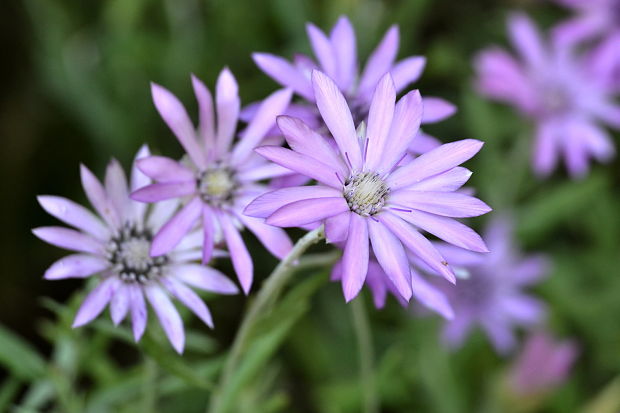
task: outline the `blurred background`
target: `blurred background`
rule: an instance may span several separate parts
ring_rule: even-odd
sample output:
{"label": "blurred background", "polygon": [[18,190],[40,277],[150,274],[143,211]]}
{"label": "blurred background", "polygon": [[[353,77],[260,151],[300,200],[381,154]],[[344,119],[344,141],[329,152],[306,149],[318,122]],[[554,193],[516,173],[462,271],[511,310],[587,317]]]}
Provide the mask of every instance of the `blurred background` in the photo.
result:
{"label": "blurred background", "polygon": [[[562,169],[545,182],[537,181],[529,170],[530,125],[510,108],[487,102],[473,93],[471,56],[490,44],[506,45],[505,18],[511,10],[525,10],[545,29],[568,13],[547,1],[469,0],[344,0],[314,1],[268,0],[260,2],[236,0],[119,0],[78,2],[67,0],[4,0],[0,5],[1,84],[0,119],[1,274],[0,279],[0,411],[203,411],[224,350],[231,342],[247,300],[242,296],[209,299],[217,329],[210,331],[191,316],[192,333],[185,358],[174,356],[158,326],[141,348],[131,344],[125,327],[114,330],[107,317],[78,331],[69,328],[84,282],[42,280],[44,269],[65,253],[38,240],[29,232],[32,227],[56,224],[36,203],[36,194],[57,194],[85,203],[77,169],[81,161],[101,176],[110,157],[117,157],[126,168],[140,145],[147,142],[155,151],[178,157],[182,150],[151,105],[149,81],[165,85],[185,103],[191,115],[196,109],[189,76],[193,72],[212,87],[221,68],[227,64],[239,80],[242,102],[248,104],[275,89],[276,84],[256,68],[249,55],[254,51],[265,51],[291,58],[294,52],[310,52],[304,26],[309,20],[327,31],[341,14],[349,15],[357,31],[359,55],[363,62],[391,24],[399,24],[401,36],[400,57],[421,54],[429,60],[416,89],[454,102],[460,110],[451,119],[424,129],[446,142],[469,136],[486,141],[486,146],[467,166],[475,172],[470,184],[497,211],[510,211],[516,216],[518,241],[524,250],[548,253],[554,262],[551,276],[533,291],[549,306],[548,328],[558,336],[576,340],[580,355],[565,384],[528,410],[546,412],[595,411],[596,405],[612,406],[620,391],[616,378],[620,372],[620,162],[595,166],[586,180],[570,181]],[[440,316],[422,317],[408,314],[392,299],[383,311],[370,311],[382,411],[389,412],[436,412],[507,411],[497,407],[500,382],[513,358],[497,356],[483,335],[476,333],[459,352],[448,352],[439,345]],[[361,412],[357,359],[351,316],[342,298],[339,284],[329,283],[312,296],[292,324],[258,361],[239,402],[239,412]],[[259,280],[268,275],[275,262],[249,235]],[[488,218],[471,221],[480,229]],[[231,274],[225,262],[220,267]]]}

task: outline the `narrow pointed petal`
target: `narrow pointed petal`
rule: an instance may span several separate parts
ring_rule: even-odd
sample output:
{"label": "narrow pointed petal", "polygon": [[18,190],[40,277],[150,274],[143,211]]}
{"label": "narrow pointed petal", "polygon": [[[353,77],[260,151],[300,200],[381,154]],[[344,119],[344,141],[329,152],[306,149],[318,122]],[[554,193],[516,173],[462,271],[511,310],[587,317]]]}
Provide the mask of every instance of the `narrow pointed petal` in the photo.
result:
{"label": "narrow pointed petal", "polygon": [[211,328],[213,328],[213,320],[210,311],[200,297],[192,290],[180,282],[170,277],[168,277],[161,280],[167,290],[176,298],[193,312],[207,325]]}
{"label": "narrow pointed petal", "polygon": [[344,250],[342,261],[342,284],[344,296],[347,303],[357,296],[365,281],[368,268],[369,256],[369,240],[368,229],[366,219],[352,212],[350,220],[349,235]]}
{"label": "narrow pointed petal", "polygon": [[238,86],[236,80],[228,68],[226,68],[221,71],[216,84],[217,129],[217,154],[223,154],[227,152],[233,140],[237,126],[238,119],[240,108],[240,100],[238,92]]}
{"label": "narrow pointed petal", "polygon": [[[143,145],[135,156],[131,169],[130,186],[130,190],[134,191],[151,183],[151,179],[139,170],[137,166],[137,160],[151,156],[147,145]],[[132,216],[135,222],[143,222],[147,207],[146,203],[136,202],[130,202],[130,207],[132,212]]]}
{"label": "narrow pointed petal", "polygon": [[454,312],[446,296],[438,289],[428,282],[414,271],[411,272],[412,282],[411,286],[414,297],[427,307],[438,313],[448,320],[454,319]]}
{"label": "narrow pointed petal", "polygon": [[390,194],[389,202],[401,206],[427,212],[438,215],[458,218],[473,217],[485,214],[492,210],[490,207],[480,200],[474,197],[455,192],[433,192],[421,191],[401,190]]}
{"label": "narrow pointed petal", "polygon": [[357,73],[357,60],[356,39],[354,30],[349,19],[345,16],[341,16],[332,30],[330,34],[330,41],[332,45],[337,62],[338,73],[337,74],[337,80],[340,88],[345,91],[349,90],[356,79]]}
{"label": "narrow pointed petal", "polygon": [[247,182],[254,182],[274,178],[291,177],[294,173],[289,169],[273,163],[266,163],[262,166],[256,167],[243,171],[239,171],[237,175],[238,181]]}
{"label": "narrow pointed petal", "polygon": [[199,197],[195,197],[186,205],[172,218],[161,228],[152,241],[150,254],[153,256],[159,256],[168,253],[176,246],[195,224],[202,211],[202,203]]}
{"label": "narrow pointed petal", "polygon": [[230,253],[232,262],[239,281],[245,294],[247,295],[251,288],[253,280],[253,265],[251,257],[244,242],[239,232],[235,227],[230,217],[223,213],[219,213],[219,219],[227,246],[227,248]]}
{"label": "narrow pointed petal", "polygon": [[336,243],[346,241],[350,224],[350,219],[351,211],[346,211],[337,215],[330,217],[325,220],[325,237],[327,243]]}
{"label": "narrow pointed petal", "polygon": [[149,177],[157,181],[166,183],[171,182],[189,181],[195,179],[194,173],[189,169],[180,163],[170,158],[161,156],[152,156],[140,159],[135,162],[140,170],[140,171]]}
{"label": "narrow pointed petal", "polygon": [[376,308],[380,309],[384,308],[387,298],[388,289],[386,283],[383,278],[383,269],[374,261],[369,261],[368,273],[366,279],[366,283],[371,291],[373,298],[373,302]]}
{"label": "narrow pointed petal", "polygon": [[192,194],[196,191],[196,180],[191,180],[189,181],[158,183],[152,184],[137,190],[131,194],[131,199],[135,201],[149,203],[157,202],[186,196]]}
{"label": "narrow pointed petal", "polygon": [[443,341],[452,349],[456,349],[462,345],[473,326],[473,318],[468,314],[461,314],[457,313],[455,317],[447,324],[443,331]]}
{"label": "narrow pointed petal", "polygon": [[52,264],[44,274],[44,279],[53,280],[68,278],[84,278],[109,268],[110,264],[107,260],[99,256],[84,254],[74,254],[62,258]]}
{"label": "narrow pointed petal", "polygon": [[245,216],[239,214],[238,218],[242,221],[245,226],[255,235],[267,250],[277,258],[282,259],[289,253],[293,246],[292,242],[284,230],[270,225],[266,225],[262,219]]}
{"label": "narrow pointed petal", "polygon": [[192,74],[191,76],[193,89],[198,102],[199,110],[199,123],[198,132],[208,156],[215,148],[215,124],[213,99],[209,90],[199,78]]}
{"label": "narrow pointed petal", "polygon": [[368,170],[374,170],[379,166],[391,127],[394,114],[396,94],[393,80],[389,74],[385,74],[379,82],[374,92],[370,107],[368,119],[368,127],[366,137],[368,140],[368,145],[366,153],[365,166]]}
{"label": "narrow pointed petal", "polygon": [[482,325],[497,352],[501,354],[508,354],[516,345],[516,337],[507,324],[490,319],[482,319]]}
{"label": "narrow pointed petal", "polygon": [[399,32],[398,27],[394,25],[388,30],[378,46],[372,53],[369,58],[361,76],[358,89],[360,94],[370,94],[381,77],[390,70],[395,60],[399,45]]}
{"label": "narrow pointed petal", "polygon": [[112,321],[115,325],[119,325],[123,320],[126,316],[129,310],[131,297],[130,296],[130,292],[129,287],[120,283],[117,289],[113,295],[110,302],[110,313]]}
{"label": "narrow pointed petal", "polygon": [[126,175],[119,162],[114,158],[107,166],[105,177],[105,190],[108,195],[111,202],[114,206],[119,217],[122,218],[126,217],[129,210],[129,193]]}
{"label": "narrow pointed petal", "polygon": [[181,355],[183,352],[185,341],[185,335],[182,320],[178,312],[165,292],[158,286],[153,285],[143,288],[146,296],[157,316],[162,327],[174,349]]}
{"label": "narrow pointed petal", "polygon": [[422,124],[435,123],[443,120],[451,116],[455,113],[457,109],[455,105],[441,98],[433,97],[424,97],[423,100],[424,111],[422,119]]}
{"label": "narrow pointed petal", "polygon": [[79,252],[89,253],[97,255],[103,255],[104,251],[104,245],[103,243],[88,235],[74,230],[62,227],[40,227],[32,230],[33,234],[43,241],[61,248]]}
{"label": "narrow pointed petal", "polygon": [[322,186],[302,186],[294,187],[284,188],[269,192],[262,195],[253,200],[244,210],[244,214],[252,217],[265,218],[271,215],[277,210],[287,204],[302,200],[309,199],[342,196],[342,192],[330,187]]}
{"label": "narrow pointed petal", "polygon": [[42,208],[51,215],[65,223],[92,235],[97,239],[107,241],[110,235],[109,231],[99,218],[87,209],[80,205],[72,201],[65,198],[54,196],[38,196],[37,199]]}
{"label": "narrow pointed petal", "polygon": [[141,338],[145,330],[147,322],[148,314],[143,293],[141,288],[135,285],[130,285],[128,286],[130,301],[130,309],[132,324],[132,329],[135,341],[138,342]]}
{"label": "narrow pointed petal", "polygon": [[202,254],[202,263],[207,264],[211,259],[213,253],[215,241],[215,228],[214,219],[216,219],[215,213],[206,203],[202,207],[202,229],[203,233]]}
{"label": "narrow pointed petal", "polygon": [[111,228],[119,228],[121,221],[119,216],[102,184],[86,166],[80,164],[80,169],[82,185],[89,201],[93,207],[98,213],[108,224]]}
{"label": "narrow pointed petal", "polygon": [[397,63],[391,68],[390,72],[394,82],[397,93],[405,89],[409,85],[419,79],[423,72],[426,64],[426,58],[422,56],[411,56]]}
{"label": "narrow pointed petal", "polygon": [[313,24],[309,23],[306,26],[307,34],[310,40],[312,49],[323,71],[334,80],[338,78],[338,70],[335,52],[330,41],[324,33],[317,27]]}
{"label": "narrow pointed petal", "polygon": [[311,102],[314,102],[314,93],[309,79],[304,75],[302,71],[297,68],[284,59],[280,57],[265,53],[253,53],[252,57],[254,61],[261,70],[280,84],[285,87],[290,87],[299,95]]}
{"label": "narrow pointed petal", "polygon": [[205,155],[198,143],[195,129],[182,103],[169,91],[158,84],[152,83],[151,86],[152,97],[157,110],[162,118],[177,138],[179,142],[182,146],[195,165],[202,169],[206,167],[207,163]]}
{"label": "narrow pointed petal", "polygon": [[434,191],[451,192],[459,189],[468,181],[472,174],[472,172],[466,168],[462,167],[456,167],[447,171],[425,179],[417,183],[412,184],[406,187],[409,190],[424,191]]}
{"label": "narrow pointed petal", "polygon": [[361,170],[362,160],[360,148],[352,117],[346,101],[336,84],[327,76],[319,71],[315,70],[312,73],[312,81],[316,99],[317,106],[326,125],[332,134],[340,150],[343,157],[347,156],[351,164],[352,168],[357,171]]}
{"label": "narrow pointed petal", "polygon": [[210,267],[196,264],[184,264],[182,265],[174,265],[171,270],[175,277],[184,282],[194,287],[204,290],[220,294],[233,295],[239,292],[238,288],[230,279],[220,272]]}
{"label": "narrow pointed petal", "polygon": [[[158,202],[153,204],[146,220],[147,226],[154,233],[158,232],[162,227],[176,212],[180,204],[180,199],[176,198]],[[136,202],[134,203],[145,205],[147,204]],[[137,222],[144,222],[141,220]]]}
{"label": "narrow pointed petal", "polygon": [[82,326],[94,320],[104,309],[110,301],[113,295],[120,284],[120,281],[114,277],[109,277],[98,285],[89,293],[80,307],[73,322],[72,327],[74,328]]}
{"label": "narrow pointed petal", "polygon": [[538,176],[543,177],[548,176],[556,166],[559,158],[559,142],[560,132],[564,129],[559,126],[557,122],[551,121],[547,121],[538,125],[535,135],[535,141],[532,161],[534,170]]}
{"label": "narrow pointed petal", "polygon": [[443,145],[418,157],[406,165],[397,169],[387,178],[388,184],[392,190],[394,190],[408,186],[421,181],[432,176],[446,171],[457,166],[473,157],[483,146],[483,142],[472,139],[466,139]]}
{"label": "narrow pointed petal", "polygon": [[349,206],[342,196],[337,197],[306,199],[290,203],[280,208],[265,221],[268,224],[283,227],[294,227],[320,221],[322,220],[349,210]]}
{"label": "narrow pointed petal", "polygon": [[411,276],[407,256],[403,247],[399,240],[381,223],[373,220],[368,220],[368,227],[371,244],[376,257],[379,263],[387,275],[394,284],[399,292],[405,300],[409,301],[412,295],[411,282]]}
{"label": "narrow pointed petal", "polygon": [[544,64],[546,60],[546,55],[540,33],[532,20],[524,14],[518,13],[511,16],[508,22],[510,39],[514,46],[525,60],[532,66],[538,66]]}

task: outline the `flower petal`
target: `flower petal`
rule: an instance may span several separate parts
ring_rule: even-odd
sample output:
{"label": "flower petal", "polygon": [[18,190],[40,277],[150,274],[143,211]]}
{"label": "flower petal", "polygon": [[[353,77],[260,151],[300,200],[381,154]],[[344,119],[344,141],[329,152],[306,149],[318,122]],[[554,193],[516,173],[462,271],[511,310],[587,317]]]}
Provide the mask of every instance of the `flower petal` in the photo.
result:
{"label": "flower petal", "polygon": [[308,78],[304,76],[303,72],[284,59],[280,57],[265,53],[253,53],[252,57],[257,66],[265,73],[277,82],[283,86],[292,88],[298,94],[310,102],[314,102],[314,95],[311,84]]}
{"label": "flower petal", "polygon": [[144,332],[146,327],[148,314],[142,289],[136,285],[130,284],[128,286],[132,324],[133,335],[136,342],[140,340]]}
{"label": "flower petal", "polygon": [[98,213],[108,224],[111,228],[119,228],[121,223],[120,218],[102,184],[86,166],[80,164],[80,169],[82,185],[89,201],[93,207]]}
{"label": "flower petal", "polygon": [[349,233],[342,259],[342,286],[346,302],[350,301],[357,296],[365,281],[368,268],[369,256],[369,248],[368,229],[366,219],[357,214],[353,213],[350,216],[350,222]]}
{"label": "flower petal", "polygon": [[102,222],[102,221],[86,208],[72,201],[65,198],[54,196],[47,196],[38,196],[37,200],[45,211],[65,223],[90,234],[100,240],[107,241],[110,235],[108,228]]}
{"label": "flower petal", "polygon": [[[130,186],[131,191],[134,191],[151,183],[151,179],[144,174],[138,169],[136,160],[151,156],[147,145],[143,145],[135,156],[131,169]],[[143,222],[147,207],[146,203],[136,202],[130,202],[134,222]]]}
{"label": "flower petal", "polygon": [[220,272],[210,267],[196,264],[184,264],[182,265],[175,265],[171,266],[171,274],[180,280],[192,286],[203,290],[221,294],[231,295],[239,292],[238,288],[230,279]]}
{"label": "flower petal", "polygon": [[407,186],[407,190],[424,191],[435,191],[450,192],[455,191],[462,187],[467,182],[473,173],[465,167],[455,167],[447,171],[433,176],[413,184]]}
{"label": "flower petal", "polygon": [[213,320],[210,311],[200,297],[192,290],[180,282],[175,280],[174,278],[169,277],[162,279],[162,283],[169,292],[193,312],[207,325],[211,328],[213,328]]}
{"label": "flower petal", "polygon": [[322,198],[306,199],[290,203],[280,208],[266,219],[266,224],[284,227],[293,227],[320,221],[327,218],[349,210],[349,206],[342,196],[337,197],[328,197]]}
{"label": "flower petal", "polygon": [[273,255],[280,259],[282,259],[289,253],[293,246],[291,241],[286,232],[279,228],[265,224],[264,220],[239,214],[238,217],[243,223],[259,240],[269,251]]}
{"label": "flower petal", "polygon": [[85,254],[74,254],[62,258],[52,264],[44,274],[44,279],[53,280],[68,278],[84,278],[96,273],[100,272],[110,267],[110,263],[105,259],[103,257]]}
{"label": "flower petal", "polygon": [[455,105],[441,98],[435,97],[425,97],[423,100],[424,111],[422,119],[422,124],[435,123],[443,120],[451,116],[455,113],[457,109]]}
{"label": "flower petal", "polygon": [[284,188],[269,192],[262,195],[253,200],[244,210],[244,214],[252,217],[265,218],[272,214],[277,210],[287,204],[298,201],[308,199],[342,196],[342,191],[326,186],[302,186],[298,187],[292,187]]}
{"label": "flower petal", "polygon": [[540,33],[532,20],[523,13],[515,13],[508,19],[509,34],[511,42],[521,55],[530,65],[535,66],[545,65],[546,57],[546,52],[544,48]]}
{"label": "flower petal", "polygon": [[368,127],[366,137],[368,141],[365,157],[365,167],[370,170],[375,170],[380,164],[392,123],[394,114],[396,93],[393,80],[388,72],[380,80],[374,92],[369,111],[368,120]]}
{"label": "flower petal", "polygon": [[110,301],[116,290],[120,285],[120,280],[115,277],[110,277],[104,280],[89,293],[80,307],[73,322],[72,327],[74,328],[82,326],[90,322],[99,315]]}
{"label": "flower petal", "polygon": [[192,74],[191,76],[193,89],[198,102],[199,110],[199,122],[198,133],[207,152],[207,158],[209,158],[215,148],[215,126],[213,98],[209,90],[199,78]]}
{"label": "flower petal", "polygon": [[151,285],[144,288],[144,292],[156,314],[162,327],[174,349],[180,354],[184,351],[185,335],[182,320],[178,312],[165,292],[159,286]]}
{"label": "flower petal", "polygon": [[105,190],[111,202],[114,206],[120,219],[123,219],[128,216],[130,199],[126,175],[119,162],[114,158],[107,166],[105,177]]}
{"label": "flower petal", "polygon": [[40,227],[32,230],[35,236],[48,243],[59,247],[74,251],[90,253],[97,255],[104,255],[104,244],[90,236],[77,231],[62,227],[57,227],[51,226],[49,227]]}
{"label": "flower petal", "polygon": [[173,182],[159,183],[152,184],[137,190],[131,194],[131,199],[135,201],[151,203],[187,196],[196,192],[196,181],[193,179],[189,181]]}
{"label": "flower petal", "polygon": [[341,16],[332,30],[330,34],[330,41],[332,45],[337,64],[337,71],[336,78],[342,91],[346,91],[351,87],[356,79],[357,73],[357,57],[355,33],[350,21],[346,16]]}
{"label": "flower petal", "polygon": [[189,169],[180,163],[170,158],[161,156],[150,156],[136,161],[136,164],[141,172],[153,179],[160,182],[168,183],[194,180],[195,178],[194,173]]}
{"label": "flower petal", "polygon": [[214,211],[206,204],[203,204],[202,209],[202,230],[203,234],[202,251],[202,263],[207,264],[211,259],[213,252],[215,241],[215,230],[216,232],[214,221],[216,218]]}
{"label": "flower petal", "polygon": [[455,192],[438,192],[424,191],[400,190],[390,194],[389,203],[394,204],[427,212],[438,215],[458,218],[471,217],[482,215],[491,211],[490,207],[480,200],[474,197]]}
{"label": "flower petal", "polygon": [[130,295],[130,291],[127,285],[120,283],[118,287],[112,297],[110,303],[110,312],[111,318],[114,324],[117,325],[125,318],[129,310],[130,302],[131,298]]}
{"label": "flower petal", "polygon": [[232,142],[237,128],[238,119],[240,108],[240,100],[238,92],[238,86],[235,78],[228,68],[224,68],[219,75],[216,85],[217,128],[217,155],[221,155],[227,153]]}
{"label": "flower petal", "polygon": [[330,217],[325,220],[325,237],[327,243],[337,243],[345,241],[347,239],[350,222],[350,211],[346,211],[337,215]]}
{"label": "flower petal", "polygon": [[253,265],[251,257],[237,229],[228,215],[224,213],[219,213],[219,221],[221,225],[226,242],[228,251],[230,252],[232,262],[239,281],[245,294],[249,293],[253,280]]}
{"label": "flower petal", "polygon": [[411,286],[414,297],[427,307],[438,313],[448,320],[454,319],[454,312],[446,296],[440,290],[420,276],[416,271],[411,271],[412,282]]}
{"label": "flower petal", "polygon": [[306,31],[309,38],[312,49],[323,71],[333,79],[338,79],[338,70],[335,52],[332,48],[332,44],[325,34],[317,27],[313,24],[309,23],[306,26]]}
{"label": "flower petal", "polygon": [[152,241],[150,254],[153,256],[159,256],[167,253],[171,251],[193,227],[202,210],[202,202],[199,197],[195,197],[186,205],[172,218],[161,228]]}
{"label": "flower petal", "polygon": [[422,56],[411,56],[397,63],[391,68],[390,73],[393,79],[397,93],[405,89],[410,84],[418,80],[424,70],[426,63],[426,58]]}
{"label": "flower petal", "polygon": [[390,27],[377,47],[372,53],[369,58],[362,73],[358,89],[360,94],[370,94],[381,77],[390,70],[395,60],[398,51],[399,43],[399,28],[395,25]]}

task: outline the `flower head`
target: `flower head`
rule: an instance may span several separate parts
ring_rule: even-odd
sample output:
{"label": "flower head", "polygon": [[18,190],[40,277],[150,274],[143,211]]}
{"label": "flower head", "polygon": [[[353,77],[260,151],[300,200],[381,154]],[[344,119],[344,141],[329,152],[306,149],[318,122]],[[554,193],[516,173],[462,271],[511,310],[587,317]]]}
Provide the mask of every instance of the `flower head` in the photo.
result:
{"label": "flower head", "polygon": [[248,227],[274,256],[283,258],[293,245],[283,230],[265,224],[260,220],[243,215],[242,211],[249,201],[267,189],[258,182],[268,178],[289,174],[288,170],[269,163],[253,152],[254,147],[261,142],[270,128],[274,125],[276,116],[284,111],[291,99],[290,90],[279,90],[265,99],[243,133],[243,138],[233,144],[238,122],[240,103],[237,84],[229,69],[224,69],[219,76],[216,87],[215,112],[211,93],[197,77],[191,77],[199,108],[199,125],[196,130],[183,106],[173,94],[159,85],[152,84],[153,100],[158,111],[175,135],[187,153],[187,157],[180,162],[166,157],[154,156],[138,160],[138,166],[142,172],[157,182],[132,192],[132,199],[144,202],[154,202],[177,198],[182,200],[183,208],[155,234],[150,254],[156,257],[170,252],[199,221],[204,235],[203,248],[203,262],[208,262],[215,245],[223,239],[226,244],[243,291],[247,294],[251,288],[253,277],[253,262],[240,234],[241,228]]}
{"label": "flower head", "polygon": [[473,326],[478,325],[484,330],[498,352],[504,353],[512,349],[516,343],[512,329],[518,325],[532,325],[541,320],[544,315],[544,307],[542,303],[524,292],[523,288],[536,283],[547,273],[548,263],[544,257],[536,255],[522,257],[512,244],[512,223],[505,218],[496,218],[485,232],[485,239],[488,243],[491,253],[482,255],[445,245],[437,247],[461,274],[455,286],[448,285],[444,289],[454,309],[455,318],[446,325],[443,338],[450,347],[459,347]]}
{"label": "flower head", "polygon": [[342,281],[345,298],[348,302],[357,295],[366,278],[370,253],[369,240],[377,260],[404,299],[409,300],[412,295],[412,281],[406,249],[410,250],[447,278],[454,281],[454,275],[448,263],[419,231],[424,230],[459,246],[477,251],[487,251],[483,240],[471,229],[451,218],[475,216],[487,213],[491,209],[478,199],[454,192],[467,181],[471,173],[458,165],[467,160],[480,150],[482,141],[466,140],[440,146],[404,165],[400,164],[418,130],[423,112],[421,96],[418,91],[412,91],[395,103],[396,90],[391,75],[386,73],[379,82],[370,106],[368,128],[359,128],[361,137],[357,134],[351,113],[344,97],[335,83],[324,73],[313,71],[313,85],[319,112],[334,138],[337,148],[298,119],[282,116],[278,118],[278,124],[291,149],[269,146],[257,148],[257,152],[273,162],[318,181],[318,185],[286,188],[270,192],[255,199],[245,210],[248,215],[266,218],[268,224],[284,227],[300,226],[325,221],[326,238],[331,242],[343,242]]}
{"label": "flower head", "polygon": [[[73,326],[77,327],[88,323],[97,317],[109,303],[112,320],[117,326],[130,312],[132,321],[134,337],[137,342],[146,328],[147,315],[146,298],[153,308],[163,328],[174,348],[180,353],[184,346],[184,332],[182,320],[169,297],[171,295],[190,309],[208,325],[214,327],[211,314],[202,300],[189,286],[221,294],[237,294],[237,287],[228,278],[214,269],[191,263],[200,257],[201,232],[194,232],[175,248],[166,254],[156,257],[149,256],[153,235],[173,213],[178,204],[175,200],[157,204],[149,210],[145,204],[132,201],[129,197],[129,187],[124,173],[119,163],[114,160],[108,164],[104,186],[85,166],[81,167],[82,184],[89,200],[98,216],[81,206],[65,198],[53,196],[38,196],[39,203],[47,212],[75,229],[60,227],[43,227],[32,229],[35,235],[46,242],[76,252],[55,262],[45,273],[45,278],[51,280],[74,278],[97,277],[99,284],[91,291],[78,311]],[[150,180],[134,167],[131,178],[131,190],[147,184]],[[148,155],[148,150],[145,146],[139,153],[137,159]]]}
{"label": "flower head", "polygon": [[477,85],[480,92],[490,98],[511,104],[535,122],[536,127],[533,157],[533,168],[540,176],[551,174],[559,158],[563,157],[570,173],[576,177],[586,175],[590,157],[602,162],[611,159],[615,153],[612,141],[600,123],[620,129],[620,106],[614,103],[615,57],[620,36],[612,40],[616,43],[605,42],[590,54],[576,57],[569,46],[555,43],[546,45],[534,24],[524,15],[514,15],[509,22],[509,32],[512,42],[520,57],[520,62],[501,48],[492,48],[484,51],[476,58]]}

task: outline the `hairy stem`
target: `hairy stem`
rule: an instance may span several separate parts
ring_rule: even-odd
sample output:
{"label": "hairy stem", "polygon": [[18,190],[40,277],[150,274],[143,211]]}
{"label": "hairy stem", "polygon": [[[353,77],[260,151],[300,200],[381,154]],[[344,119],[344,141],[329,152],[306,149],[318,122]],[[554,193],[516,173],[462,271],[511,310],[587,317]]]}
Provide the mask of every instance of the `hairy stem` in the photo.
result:
{"label": "hairy stem", "polygon": [[231,379],[238,366],[242,352],[247,345],[247,341],[256,323],[275,301],[284,287],[290,279],[301,255],[312,245],[324,238],[324,228],[321,226],[300,238],[288,255],[278,264],[259,291],[242,321],[223,369],[219,385],[213,393],[208,411],[210,413],[224,413],[226,408],[222,403],[221,398],[227,388],[231,384]]}
{"label": "hairy stem", "polygon": [[375,379],[373,369],[374,360],[372,338],[370,327],[362,297],[359,297],[351,303],[353,323],[359,350],[360,375],[361,389],[363,390],[364,402],[364,413],[379,413],[379,404]]}

